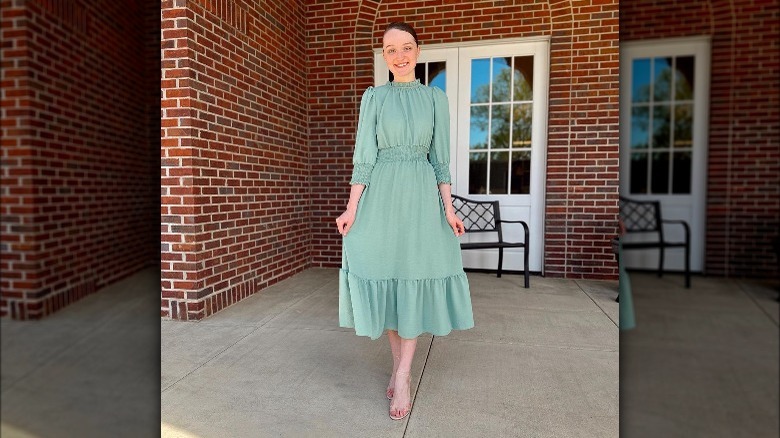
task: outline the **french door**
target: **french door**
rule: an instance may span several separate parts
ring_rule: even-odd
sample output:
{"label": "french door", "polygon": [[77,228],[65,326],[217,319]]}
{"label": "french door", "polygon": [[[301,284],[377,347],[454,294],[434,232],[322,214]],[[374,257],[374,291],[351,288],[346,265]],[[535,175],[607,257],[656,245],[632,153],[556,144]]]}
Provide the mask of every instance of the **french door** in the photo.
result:
{"label": "french door", "polygon": [[[701,272],[704,264],[705,236],[706,184],[709,105],[710,42],[706,37],[688,38],[621,43],[620,118],[620,195],[641,200],[660,200],[664,219],[687,220],[691,231],[691,270]],[[624,253],[624,262],[628,268],[657,269],[659,252],[655,250],[639,251],[635,250]],[[670,250],[665,253],[665,270],[682,271],[684,267],[684,251]],[[669,240],[683,240],[683,228],[678,225],[664,226],[664,232]],[[626,236],[626,241],[643,240],[652,236]]]}
{"label": "french door", "polygon": [[[504,40],[493,43],[488,41],[456,45],[423,46],[417,67],[417,77],[422,83],[443,89],[449,98],[451,121],[451,153],[450,168],[453,178],[453,193],[477,200],[500,200],[502,218],[510,220],[525,220],[530,226],[529,269],[536,272],[543,272],[543,251],[546,160],[549,59],[549,42],[545,39]],[[495,270],[497,263],[497,250],[463,251],[464,267]],[[392,79],[379,49],[375,53],[375,83],[380,86]],[[504,251],[504,270],[520,270],[522,266],[522,249]],[[518,225],[504,225],[506,240],[523,241],[522,228]],[[492,237],[476,234],[467,234],[461,237],[462,241],[478,241]]]}

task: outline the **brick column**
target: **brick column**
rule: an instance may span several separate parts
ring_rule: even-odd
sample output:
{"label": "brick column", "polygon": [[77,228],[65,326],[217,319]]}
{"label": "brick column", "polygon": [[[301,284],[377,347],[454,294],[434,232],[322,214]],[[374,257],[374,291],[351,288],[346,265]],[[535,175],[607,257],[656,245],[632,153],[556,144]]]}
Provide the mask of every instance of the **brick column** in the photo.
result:
{"label": "brick column", "polygon": [[2,0],[3,63],[2,78],[3,87],[2,292],[0,315],[21,319],[37,319],[150,264],[151,248],[156,247],[156,236],[150,229],[149,221],[156,206],[151,203],[157,182],[149,178],[150,152],[147,112],[152,98],[143,79],[148,53],[144,51],[148,38],[146,13],[151,2],[80,1]]}
{"label": "brick column", "polygon": [[306,110],[305,19],[303,2],[262,2],[235,0],[170,0],[162,2],[162,147],[161,151],[162,277],[161,317],[196,321],[306,268],[309,264],[310,199]]}

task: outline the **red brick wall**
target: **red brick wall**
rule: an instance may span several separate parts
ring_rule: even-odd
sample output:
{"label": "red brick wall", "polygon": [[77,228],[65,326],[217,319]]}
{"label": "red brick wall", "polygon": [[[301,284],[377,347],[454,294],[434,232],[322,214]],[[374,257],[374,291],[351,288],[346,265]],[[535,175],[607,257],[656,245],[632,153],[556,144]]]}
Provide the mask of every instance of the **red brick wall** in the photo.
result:
{"label": "red brick wall", "polygon": [[519,1],[496,2],[442,1],[423,2],[395,1],[309,2],[307,55],[309,76],[309,105],[313,225],[312,260],[316,266],[340,266],[341,241],[333,222],[346,205],[359,98],[366,87],[373,84],[373,48],[379,46],[383,29],[389,21],[402,20],[414,25],[423,44],[446,43],[546,35],[551,36],[549,129],[544,266],[547,275],[575,278],[616,278],[616,268],[607,237],[615,234],[618,190],[618,1]]}
{"label": "red brick wall", "polygon": [[153,191],[149,197],[149,217],[148,221],[150,245],[150,263],[160,267],[160,203],[158,183],[160,182],[160,161],[159,156],[161,144],[161,123],[160,114],[161,92],[160,88],[161,74],[161,54],[160,50],[161,40],[161,14],[157,0],[144,0],[145,28],[146,36],[144,49],[146,61],[145,85],[149,98],[146,111],[147,134],[151,157],[147,171],[149,176],[150,186]]}
{"label": "red brick wall", "polygon": [[109,1],[2,0],[2,162],[2,292],[0,315],[23,319],[39,318],[149,264],[157,245],[154,230],[149,221],[157,207],[150,202],[156,189],[149,177],[150,162],[155,159],[150,153],[147,111],[150,95],[144,87],[146,29],[142,3]]}
{"label": "red brick wall", "polygon": [[267,286],[309,267],[310,192],[306,110],[307,81],[305,59],[305,8],[301,2],[225,0],[167,0],[162,2],[162,62],[161,235],[162,289],[161,316],[186,320],[203,318]]}
{"label": "red brick wall", "polygon": [[769,277],[777,274],[777,264],[769,240],[778,235],[780,223],[780,94],[778,79],[780,68],[780,18],[777,0],[747,0],[700,2],[676,1],[633,0],[621,2],[621,37],[624,41],[700,35],[711,35],[712,45],[710,131],[705,272],[716,275]]}

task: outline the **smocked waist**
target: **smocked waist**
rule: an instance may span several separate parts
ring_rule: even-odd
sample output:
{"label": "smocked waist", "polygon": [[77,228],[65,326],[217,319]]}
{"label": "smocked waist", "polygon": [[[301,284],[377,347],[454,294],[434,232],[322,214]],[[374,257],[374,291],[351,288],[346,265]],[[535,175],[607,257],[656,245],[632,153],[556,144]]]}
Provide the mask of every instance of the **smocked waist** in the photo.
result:
{"label": "smocked waist", "polygon": [[379,148],[377,156],[377,162],[409,161],[427,160],[428,148],[424,146],[393,146],[395,147]]}

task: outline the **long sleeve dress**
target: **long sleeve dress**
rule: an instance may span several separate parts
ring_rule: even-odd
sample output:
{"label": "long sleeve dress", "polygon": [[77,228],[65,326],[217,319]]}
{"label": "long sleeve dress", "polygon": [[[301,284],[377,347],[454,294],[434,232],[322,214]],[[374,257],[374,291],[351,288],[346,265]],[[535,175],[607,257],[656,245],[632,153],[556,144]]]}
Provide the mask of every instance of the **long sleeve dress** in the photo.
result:
{"label": "long sleeve dress", "polygon": [[442,336],[454,329],[468,329],[474,326],[468,280],[463,270],[459,241],[446,220],[443,202],[438,189],[438,183],[450,183],[449,160],[450,155],[449,110],[446,94],[439,88],[426,86],[416,80],[412,82],[390,82],[383,86],[368,88],[362,96],[353,162],[352,184],[366,185],[358,204],[355,221],[343,240],[342,265],[340,272],[339,318],[340,326],[354,328],[357,335],[378,339],[386,329],[397,330],[402,338],[412,339],[424,332]]}

